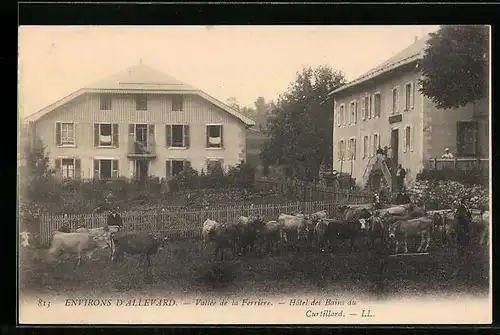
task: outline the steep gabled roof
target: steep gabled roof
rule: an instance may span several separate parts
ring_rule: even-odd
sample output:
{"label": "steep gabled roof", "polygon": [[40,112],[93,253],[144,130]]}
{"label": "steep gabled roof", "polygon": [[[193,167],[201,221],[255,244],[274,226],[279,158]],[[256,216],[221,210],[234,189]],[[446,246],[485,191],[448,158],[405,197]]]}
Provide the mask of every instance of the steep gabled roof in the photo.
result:
{"label": "steep gabled roof", "polygon": [[141,64],[129,68],[86,86],[57,101],[37,112],[23,119],[23,123],[35,121],[59,107],[86,93],[110,93],[114,92],[127,93],[147,92],[150,93],[161,93],[194,94],[201,97],[239,119],[248,126],[256,125],[254,121],[213,97],[200,90],[178,80],[146,65]]}
{"label": "steep gabled roof", "polygon": [[376,67],[368,71],[359,77],[343,86],[329,93],[329,97],[346,89],[354,86],[374,78],[382,74],[386,73],[411,62],[421,59],[426,48],[426,43],[431,36],[427,34],[423,37],[417,40],[409,46],[384,62]]}

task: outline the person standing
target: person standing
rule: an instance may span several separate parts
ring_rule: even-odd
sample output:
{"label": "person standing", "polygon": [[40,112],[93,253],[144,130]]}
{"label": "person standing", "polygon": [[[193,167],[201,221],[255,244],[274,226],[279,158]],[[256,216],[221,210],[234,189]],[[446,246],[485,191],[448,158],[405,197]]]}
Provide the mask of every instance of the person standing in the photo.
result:
{"label": "person standing", "polygon": [[445,148],[444,154],[440,157],[445,158],[454,158],[454,155],[450,152],[449,148]]}
{"label": "person standing", "polygon": [[108,228],[115,227],[116,227],[116,230],[122,229],[123,227],[123,221],[121,216],[118,212],[119,208],[117,205],[116,207],[112,208],[111,212],[108,216],[107,220],[107,224]]}
{"label": "person standing", "polygon": [[402,192],[404,187],[404,180],[406,176],[406,172],[403,168],[401,164],[397,165],[396,174],[397,188],[399,192]]}
{"label": "person standing", "polygon": [[466,203],[466,199],[462,198],[459,203],[455,212],[455,216],[457,231],[456,237],[457,239],[457,251],[459,259],[463,259],[466,249],[469,244],[470,240],[470,225],[472,218],[471,212]]}

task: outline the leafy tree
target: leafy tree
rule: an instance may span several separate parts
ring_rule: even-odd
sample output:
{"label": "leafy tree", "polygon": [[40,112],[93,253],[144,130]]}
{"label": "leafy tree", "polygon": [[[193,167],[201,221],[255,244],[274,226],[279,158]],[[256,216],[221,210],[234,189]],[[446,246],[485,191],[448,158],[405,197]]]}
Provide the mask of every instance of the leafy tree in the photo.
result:
{"label": "leafy tree", "polygon": [[421,63],[422,76],[420,92],[434,102],[438,108],[446,109],[463,107],[487,96],[488,90],[489,30],[487,26],[443,26],[436,32],[430,34],[430,38],[427,42],[427,48]]}
{"label": "leafy tree", "polygon": [[276,105],[272,110],[268,117],[265,129],[266,134],[269,138],[265,143],[261,153],[261,158],[265,166],[276,164],[283,165],[287,175],[307,180],[313,180],[318,177],[320,166],[323,162],[329,168],[332,163],[332,101],[321,104],[326,98],[328,93],[346,82],[343,73],[333,69],[327,65],[323,65],[314,69],[306,67],[296,74],[296,79],[289,86],[286,92],[281,95]]}
{"label": "leafy tree", "polygon": [[226,100],[226,104],[232,108],[237,111],[240,111],[241,109],[240,105],[238,101],[235,97],[231,97],[227,99]]}
{"label": "leafy tree", "polygon": [[45,146],[43,142],[39,137],[35,137],[33,143],[26,143],[23,149],[22,156],[24,157],[25,163],[24,167],[22,170],[23,178],[28,178],[36,180],[44,178],[50,176],[53,172],[50,168],[50,158]]}

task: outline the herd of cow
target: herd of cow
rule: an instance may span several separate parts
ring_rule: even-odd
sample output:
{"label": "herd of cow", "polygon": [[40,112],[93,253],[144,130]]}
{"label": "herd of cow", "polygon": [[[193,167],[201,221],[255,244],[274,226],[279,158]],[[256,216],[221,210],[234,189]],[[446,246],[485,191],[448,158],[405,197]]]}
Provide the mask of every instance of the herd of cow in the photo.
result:
{"label": "herd of cow", "polygon": [[[351,252],[358,243],[364,243],[370,250],[378,241],[397,254],[401,245],[407,254],[409,240],[420,239],[417,252],[427,252],[432,240],[434,245],[449,246],[454,239],[455,222],[452,211],[442,211],[428,212],[412,204],[407,204],[381,209],[372,206],[360,207],[340,206],[331,213],[324,210],[311,214],[296,213],[290,214],[279,214],[275,220],[266,221],[258,214],[247,217],[242,216],[235,222],[223,223],[208,219],[203,223],[202,230],[203,245],[205,250],[212,244],[216,255],[222,260],[228,249],[233,257],[247,254],[249,252],[274,252],[280,249],[303,246],[316,247],[322,251],[338,246],[340,240],[348,240]],[[151,264],[150,256],[164,249],[167,239],[150,232],[113,230],[114,226],[97,228],[79,228],[75,231],[57,231],[53,234],[50,246],[46,253],[47,259],[52,260],[63,253],[76,254],[79,266],[83,256],[90,258],[95,251],[109,248],[111,262],[121,260],[124,253],[141,256],[139,262],[145,260],[148,268]],[[471,234],[476,235],[480,244],[485,244],[489,226],[489,212],[473,217]],[[22,232],[20,245],[25,248],[30,247],[28,232]]]}
{"label": "herd of cow", "polygon": [[[259,215],[241,216],[235,223],[221,223],[208,219],[204,222],[202,234],[205,247],[212,243],[218,256],[222,258],[224,249],[231,249],[234,256],[244,254],[260,245],[260,251],[271,250],[276,251],[278,245],[292,247],[301,245],[314,246],[323,251],[336,247],[341,240],[348,240],[351,252],[358,243],[364,243],[370,251],[378,243],[384,245],[385,249],[399,253],[400,246],[404,246],[404,253],[408,253],[408,241],[418,239],[420,243],[416,252],[427,252],[433,238],[436,245],[451,246],[455,238],[456,222],[452,211],[439,211],[429,212],[412,204],[405,204],[382,209],[371,206],[367,207],[352,207],[344,205],[329,213],[325,209],[309,215],[301,213],[287,214],[280,214],[277,219],[265,222],[264,218]],[[471,234],[477,235],[480,244],[485,244],[489,225],[489,212],[484,212],[472,219],[472,227]]]}

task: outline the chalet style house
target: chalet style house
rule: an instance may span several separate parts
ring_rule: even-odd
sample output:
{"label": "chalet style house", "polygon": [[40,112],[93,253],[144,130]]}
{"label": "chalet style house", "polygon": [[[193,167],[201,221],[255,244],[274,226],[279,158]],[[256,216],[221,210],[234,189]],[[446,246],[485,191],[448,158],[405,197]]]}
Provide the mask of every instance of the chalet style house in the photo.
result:
{"label": "chalet style house", "polygon": [[[440,159],[447,147],[454,156],[454,161],[487,161],[489,154],[489,99],[484,99],[463,108],[446,110],[436,108],[432,101],[421,94],[418,88],[421,73],[419,66],[429,35],[421,39],[416,39],[414,43],[382,64],[329,94],[334,101],[333,144],[333,166],[335,170],[351,174],[359,186],[374,185],[369,177],[371,170],[378,169],[383,173],[379,175],[380,180],[374,183],[379,185],[381,181],[392,188],[394,180],[394,172],[399,163],[407,171],[406,182],[413,180],[421,170],[432,165],[433,159]],[[387,159],[382,164],[374,159],[378,148],[387,147]]]}
{"label": "chalet style house", "polygon": [[198,170],[205,169],[212,164],[220,164],[225,168],[236,165],[246,158],[246,135],[248,127],[254,126],[255,122],[202,91],[186,84],[141,63],[81,89],[24,119],[23,123],[31,135],[40,138],[46,146],[57,174],[65,178],[97,178],[106,179],[120,176],[140,179],[152,176],[168,178],[182,171],[187,164]]}

